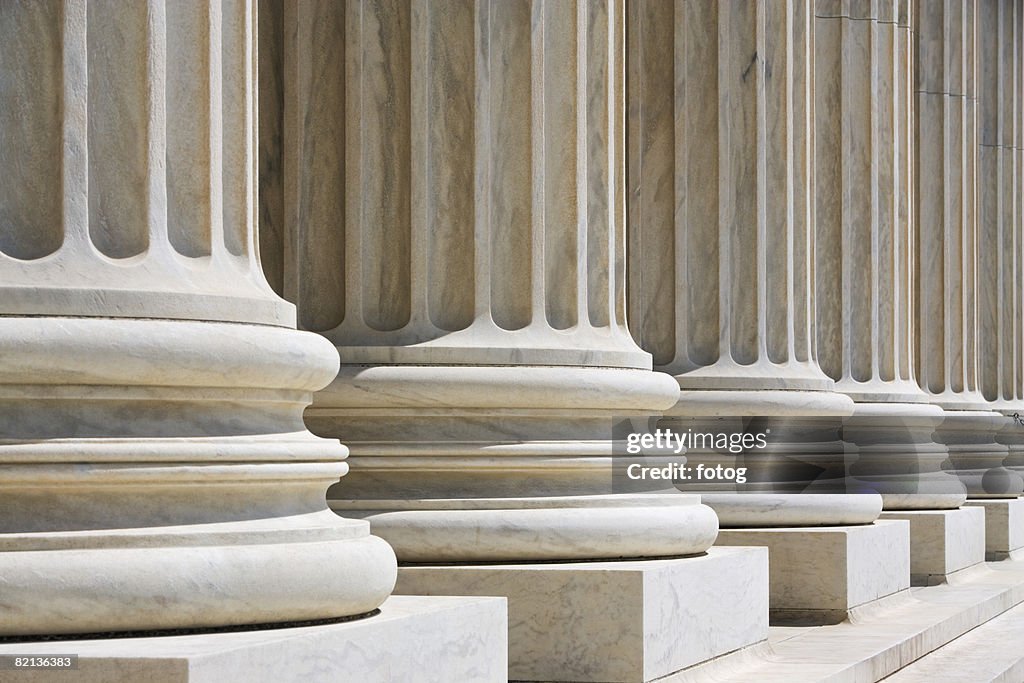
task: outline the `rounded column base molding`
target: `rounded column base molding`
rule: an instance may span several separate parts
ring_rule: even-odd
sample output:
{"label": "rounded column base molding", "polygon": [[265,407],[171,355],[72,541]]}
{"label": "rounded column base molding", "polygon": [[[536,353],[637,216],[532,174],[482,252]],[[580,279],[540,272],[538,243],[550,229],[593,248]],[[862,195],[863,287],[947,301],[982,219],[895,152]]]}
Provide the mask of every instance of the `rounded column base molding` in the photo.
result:
{"label": "rounded column base molding", "polygon": [[1024,404],[1014,402],[994,403],[992,409],[1009,418],[1002,429],[996,435],[996,441],[1008,448],[1008,454],[1003,466],[1024,477]]}
{"label": "rounded column base molding", "polygon": [[881,494],[885,510],[944,509],[957,509],[967,498],[965,487],[956,476],[949,473],[948,448],[934,441],[935,430],[942,424],[945,413],[938,405],[907,403],[856,403],[853,415],[843,420],[842,438],[857,455],[857,462],[850,472],[857,481]]}
{"label": "rounded column base molding", "polygon": [[313,391],[329,382],[339,365],[334,347],[318,335],[272,326],[188,321],[38,317],[1,319],[0,330],[0,440],[0,495],[5,509],[0,524],[0,590],[6,613],[0,635],[29,635],[215,627],[342,617],[371,612],[389,595],[397,575],[394,554],[384,541],[370,536],[367,523],[339,518],[326,507],[325,490],[346,472],[344,445],[308,433],[301,414]]}
{"label": "rounded column base molding", "polygon": [[482,562],[611,559],[695,555],[706,551],[717,538],[718,522],[714,512],[697,497],[672,490],[657,494],[501,499],[406,501],[331,501],[331,506],[341,514],[368,519],[373,533],[390,542],[401,562]]}
{"label": "rounded column base molding", "polygon": [[484,367],[517,366],[552,366],[651,369],[651,355],[639,348],[623,326],[593,327],[584,321],[570,330],[555,329],[544,322],[535,322],[519,329],[504,329],[484,315],[463,330],[441,330],[422,320],[399,331],[374,331],[357,319],[348,319],[339,327],[324,333],[330,340],[343,340],[344,346],[340,349],[344,363],[350,365],[404,365],[457,366],[471,365]]}
{"label": "rounded column base molding", "polygon": [[854,402],[846,395],[830,391],[791,391],[757,390],[752,388],[732,390],[682,390],[675,405],[664,414],[668,416],[691,417],[843,417],[853,414]]}
{"label": "rounded column base molding", "polygon": [[682,390],[679,401],[659,424],[677,429],[711,429],[763,433],[768,444],[761,449],[735,455],[714,450],[688,451],[687,458],[690,466],[697,462],[733,467],[745,464],[747,482],[729,487],[717,486],[713,492],[705,485],[686,486],[685,489],[701,493],[703,501],[715,511],[723,528],[801,526],[831,526],[872,523],[883,508],[878,493],[837,493],[848,488],[852,458],[840,436],[843,420],[854,412],[854,402],[844,394],[828,391],[694,391]]}
{"label": "rounded column base molding", "polygon": [[764,494],[721,493],[702,495],[703,502],[714,510],[718,517],[721,528],[808,527],[870,524],[877,519],[882,509],[882,497],[876,494]]}
{"label": "rounded column base molding", "polygon": [[665,481],[631,481],[622,475],[617,441],[620,425],[633,419],[645,420],[675,403],[679,389],[672,377],[647,370],[603,367],[469,366],[344,366],[335,382],[317,395],[305,418],[313,433],[332,436],[343,434],[351,452],[351,473],[328,493],[333,509],[370,520],[372,530],[393,544],[401,562],[569,560],[688,555],[702,552],[712,545],[718,531],[714,513],[693,496],[673,490],[658,494]]}
{"label": "rounded column base molding", "polygon": [[834,389],[834,381],[825,375],[816,363],[795,361],[779,364],[764,360],[749,364],[740,364],[726,356],[713,364],[680,372],[670,367],[657,368],[674,375],[683,391],[694,390],[790,391],[799,390],[828,392]]}
{"label": "rounded column base molding", "polygon": [[[174,544],[123,546],[116,534],[108,535],[109,547],[78,547],[54,550],[19,550],[5,539],[6,549],[0,553],[0,571],[5,617],[0,627],[0,636],[20,636],[214,627],[302,621],[365,614],[380,605],[393,589],[397,573],[394,554],[387,543],[364,530],[361,538],[294,542],[284,533],[249,544],[222,531],[214,544],[203,545],[202,533],[182,534]],[[76,543],[76,535],[60,535],[63,542]]]}
{"label": "rounded column base molding", "polygon": [[306,412],[307,418],[317,421],[334,416],[389,414],[393,411],[471,412],[572,410],[578,415],[655,413],[671,407],[678,397],[678,386],[670,376],[644,369],[577,366],[445,365],[357,365],[343,364],[334,381],[315,395],[313,404]]}
{"label": "rounded column base molding", "polygon": [[[952,493],[948,492],[950,485],[946,479],[953,475],[944,472],[942,477],[934,476],[934,482],[927,477],[923,478],[917,477],[903,481],[898,478],[894,478],[886,482],[885,491],[900,490],[901,484],[912,491],[906,493],[882,493],[883,509],[887,511],[930,510],[949,510],[959,508],[968,498],[967,493]],[[961,488],[965,488],[959,480],[954,478]]]}
{"label": "rounded column base molding", "polygon": [[956,475],[964,484],[969,498],[1017,498],[1024,490],[1024,479],[1020,474],[1004,467],[1010,451],[1006,445],[997,441],[997,435],[1013,422],[1013,418],[991,410],[953,410],[946,407],[942,424],[936,429],[936,439],[948,447],[950,460]]}
{"label": "rounded column base molding", "polygon": [[845,394],[858,403],[875,404],[920,404],[929,402],[929,397],[914,380],[874,380],[863,382],[847,378],[836,382],[835,390]]}
{"label": "rounded column base molding", "polygon": [[[161,280],[154,277],[140,279],[136,289],[61,288],[40,286],[0,287],[0,314],[16,316],[101,316],[105,318],[208,321],[216,323],[229,322],[279,326],[294,329],[296,317],[294,305],[276,297],[269,287],[252,283],[241,271],[234,278],[245,286],[223,286],[215,293],[196,293],[195,288],[161,290],[158,284],[175,283],[173,276]],[[231,284],[231,274],[218,273],[219,278],[210,280],[216,284]],[[113,276],[130,282],[134,280],[133,274],[115,272]],[[37,282],[41,279],[37,273],[29,282]],[[80,269],[81,265],[69,264],[68,268]]]}
{"label": "rounded column base molding", "polygon": [[350,450],[350,474],[328,494],[334,499],[470,499],[602,495],[653,490],[651,485],[630,484],[615,476],[618,431],[623,423],[653,416],[673,403],[679,391],[672,377],[644,370],[590,367],[384,366],[359,367],[343,366],[335,382],[315,396],[314,403],[306,412],[306,424],[317,435],[344,439]]}

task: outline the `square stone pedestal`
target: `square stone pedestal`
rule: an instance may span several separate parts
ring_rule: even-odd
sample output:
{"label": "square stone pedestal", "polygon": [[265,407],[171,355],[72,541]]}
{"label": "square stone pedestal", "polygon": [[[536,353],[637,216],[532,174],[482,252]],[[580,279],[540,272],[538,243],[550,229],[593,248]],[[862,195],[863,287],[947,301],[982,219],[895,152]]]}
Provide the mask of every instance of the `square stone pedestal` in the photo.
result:
{"label": "square stone pedestal", "polygon": [[[411,597],[394,595],[383,604],[378,615],[343,623],[290,628],[149,637],[0,643],[0,681],[12,683],[218,683],[247,682],[302,683],[428,681],[444,683],[455,681],[506,681],[507,613],[504,598]],[[77,670],[11,669],[13,655],[77,655]]]}
{"label": "square stone pedestal", "polygon": [[965,506],[978,507],[985,509],[985,552],[987,560],[992,561],[1007,559],[1011,554],[1024,547],[1024,499],[987,499],[967,500]]}
{"label": "square stone pedestal", "polygon": [[873,524],[852,526],[724,529],[720,532],[715,546],[766,546],[769,553],[770,581],[770,610],[773,623],[800,624],[820,624],[837,623],[846,619],[851,609],[909,588],[910,582],[910,540],[908,523],[900,521],[878,521]]}
{"label": "square stone pedestal", "polygon": [[942,510],[884,511],[880,518],[890,520],[907,520],[910,524],[911,548],[911,580],[914,585],[933,585],[944,582],[953,573],[981,563],[985,560],[986,526],[985,511],[978,507],[963,507],[959,509]]}
{"label": "square stone pedestal", "polygon": [[766,639],[768,623],[768,557],[763,548],[712,548],[706,555],[687,558],[538,564],[450,565],[421,565],[400,567],[396,593],[428,595],[444,594],[508,596],[509,615],[509,678],[513,680],[631,682],[645,682]]}

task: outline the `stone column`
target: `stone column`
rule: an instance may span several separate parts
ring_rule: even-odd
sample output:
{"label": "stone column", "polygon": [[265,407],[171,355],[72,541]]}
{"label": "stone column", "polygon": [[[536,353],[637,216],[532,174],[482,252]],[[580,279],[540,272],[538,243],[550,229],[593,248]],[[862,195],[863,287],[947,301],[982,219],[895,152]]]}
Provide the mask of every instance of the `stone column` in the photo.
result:
{"label": "stone column", "polygon": [[1024,471],[1024,329],[1022,323],[1024,233],[1022,229],[1021,122],[1022,102],[1022,3],[1018,0],[984,0],[978,3],[978,44],[977,49],[978,71],[977,97],[978,117],[978,270],[978,386],[989,407],[1005,417],[995,440],[1009,451],[1003,465],[1009,469],[986,473],[982,482],[983,493],[1000,495],[998,500],[975,500],[970,504],[984,508],[986,519],[986,552],[991,559],[1001,559],[1024,546],[1024,501],[1011,495],[1022,490],[1016,481]]}
{"label": "stone column", "polygon": [[344,446],[306,432],[300,416],[313,391],[329,383],[339,364],[334,349],[319,336],[294,330],[294,308],[273,294],[260,271],[254,232],[255,109],[253,5],[245,1],[205,2],[43,0],[0,4],[0,241],[0,500],[0,601],[3,605],[0,636],[205,627],[329,618],[371,612],[389,595],[395,579],[395,557],[384,541],[369,535],[366,522],[341,519],[328,510],[323,492],[346,471]]}
{"label": "stone column", "polygon": [[840,390],[857,402],[853,415],[844,422],[843,437],[859,450],[858,472],[883,494],[885,509],[957,508],[966,499],[961,482],[941,470],[948,450],[932,440],[933,431],[942,423],[943,409],[930,403],[916,381],[914,367],[914,186],[913,52],[910,0],[879,4],[851,4],[834,0],[817,0],[815,24],[816,298],[818,362]]}
{"label": "stone column", "polygon": [[[979,383],[978,280],[990,276],[979,257],[977,104],[976,89],[976,56],[981,49],[976,28],[978,2],[917,3],[917,167],[931,172],[918,172],[917,200],[918,298],[918,381],[933,403],[947,411],[936,436],[949,447],[950,458],[970,497],[1017,496],[1024,486],[1021,478],[1001,466],[1009,451],[994,438],[1009,419],[991,409],[981,392]],[[998,42],[998,36],[985,34],[983,43]]]}
{"label": "stone column", "polygon": [[349,477],[328,493],[335,510],[367,518],[404,561],[542,560],[679,555],[702,552],[714,541],[715,515],[694,496],[644,494],[662,487],[648,481],[622,496],[613,481],[613,426],[616,420],[666,409],[675,400],[676,384],[652,370],[650,356],[636,346],[625,326],[622,167],[622,3],[604,2],[412,2],[286,3],[284,9],[282,243],[267,245],[282,263],[284,294],[297,303],[300,327],[324,334],[342,353],[342,371],[306,413],[307,423],[317,435],[344,437],[351,450]]}
{"label": "stone column", "polygon": [[[1024,414],[1024,336],[1022,298],[1024,294],[1024,212],[1021,169],[1022,81],[1022,5],[1020,1],[985,0],[979,4],[979,31],[988,38],[979,44],[978,109],[978,208],[979,228],[978,239],[979,381],[981,392],[994,409],[1008,416]],[[997,438],[1011,450],[1008,460],[1018,470],[1024,466],[1024,430],[1018,422],[1010,419]]]}
{"label": "stone column", "polygon": [[[812,48],[812,15],[810,2],[722,2],[695,0],[679,3],[639,2],[631,17],[629,157],[631,328],[643,347],[653,354],[655,368],[674,376],[681,391],[671,415],[687,419],[686,424],[716,427],[725,416],[772,418],[747,427],[773,429],[771,452],[785,465],[791,456],[812,466],[843,461],[843,445],[838,439],[840,418],[851,413],[853,404],[817,366],[814,349],[813,215],[814,210]],[[716,494],[702,498],[719,514],[722,526],[777,526],[870,523],[878,516],[882,500],[876,495],[781,494],[781,484],[773,496]],[[747,462],[764,476],[769,457],[756,454]]]}

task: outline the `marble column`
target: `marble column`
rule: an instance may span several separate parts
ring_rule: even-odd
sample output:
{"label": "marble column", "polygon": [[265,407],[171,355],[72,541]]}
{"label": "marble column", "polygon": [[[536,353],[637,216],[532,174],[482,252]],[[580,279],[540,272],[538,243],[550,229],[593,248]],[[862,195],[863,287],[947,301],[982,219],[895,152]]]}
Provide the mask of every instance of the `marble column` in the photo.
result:
{"label": "marble column", "polygon": [[[1024,294],[1024,192],[1021,188],[1021,128],[1024,109],[1022,86],[1022,26],[1024,5],[1018,0],[985,0],[979,4],[979,31],[989,38],[979,43],[978,92],[978,247],[979,383],[982,394],[995,410],[1009,417],[1015,414],[1024,417],[1024,336],[1022,298]],[[1011,451],[1006,464],[1019,472],[1024,470],[1024,426],[1011,418],[996,437]]]}
{"label": "marble column", "polygon": [[858,474],[883,495],[885,509],[957,508],[966,498],[961,482],[941,470],[948,456],[945,446],[935,443],[931,434],[942,422],[943,412],[916,383],[914,364],[914,186],[913,51],[910,0],[876,4],[817,0],[815,25],[816,285],[817,361],[839,390],[855,400],[854,414],[844,422],[843,437],[858,449]]}
{"label": "marble column", "polygon": [[1024,399],[1022,375],[1024,329],[1022,325],[1022,260],[1023,252],[1021,168],[1020,160],[1022,8],[1020,0],[981,0],[977,6],[978,41],[977,50],[977,312],[978,386],[990,409],[1003,416],[1002,426],[995,435],[996,442],[1009,451],[1003,467],[982,474],[982,491],[968,505],[983,508],[986,520],[986,553],[989,559],[1002,559],[1024,548],[1024,500],[1014,497],[1024,486],[1019,479],[1024,472]]}
{"label": "marble column", "polygon": [[393,552],[360,521],[340,519],[327,508],[324,492],[346,471],[344,446],[306,431],[301,411],[338,370],[337,352],[319,336],[295,330],[294,307],[274,295],[261,272],[255,241],[254,5],[244,1],[206,2],[42,0],[28,3],[0,3],[0,260],[0,518],[0,636],[190,628],[331,618],[371,612],[389,595],[397,574]]}
{"label": "marble column", "polygon": [[622,178],[623,148],[622,2],[407,2],[285,3],[283,12],[282,200],[277,215],[269,205],[266,221],[283,226],[280,240],[267,239],[265,252],[280,260],[284,295],[297,303],[300,327],[325,335],[342,353],[342,371],[305,414],[315,434],[343,437],[351,450],[349,476],[328,494],[336,511],[367,518],[403,561],[540,560],[684,555],[704,551],[718,530],[714,513],[692,495],[662,495],[651,482],[621,488],[613,475],[615,421],[669,408],[678,390],[670,377],[651,371],[651,356],[637,347],[626,328]]}
{"label": "marble column", "polygon": [[998,36],[977,33],[978,10],[984,3],[945,2],[916,4],[917,48],[917,168],[931,171],[917,173],[917,206],[918,292],[916,312],[918,334],[918,381],[932,402],[946,411],[936,437],[949,447],[950,458],[970,497],[1017,496],[1024,486],[1020,477],[1001,466],[1009,450],[994,438],[1010,419],[993,410],[981,392],[979,380],[979,280],[991,276],[979,256],[977,97],[976,82],[977,57],[988,42],[998,42]]}
{"label": "marble column", "polygon": [[[817,365],[814,346],[813,220],[814,216],[812,7],[808,1],[722,2],[692,0],[676,3],[636,2],[630,16],[628,177],[630,261],[630,327],[642,347],[652,352],[655,368],[675,377],[681,393],[669,414],[681,425],[720,426],[726,417],[745,424],[747,430],[772,429],[769,449],[746,460],[753,473],[770,480],[793,463],[814,470],[844,465],[844,446],[838,437],[841,417],[852,413],[853,403]],[[786,483],[776,480],[773,494],[707,494],[702,499],[718,513],[723,527],[870,524],[881,510],[878,494],[850,495],[816,494],[817,482],[801,494],[784,493]]]}

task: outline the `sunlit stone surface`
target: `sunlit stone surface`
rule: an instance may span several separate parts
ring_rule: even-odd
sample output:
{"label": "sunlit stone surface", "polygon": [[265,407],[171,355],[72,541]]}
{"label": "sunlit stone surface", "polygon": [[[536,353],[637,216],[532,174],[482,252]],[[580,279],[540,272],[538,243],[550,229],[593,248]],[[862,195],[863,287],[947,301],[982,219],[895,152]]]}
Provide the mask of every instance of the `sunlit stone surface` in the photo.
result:
{"label": "sunlit stone surface", "polygon": [[320,336],[294,330],[294,308],[274,294],[261,273],[255,242],[254,8],[248,3],[64,2],[3,3],[0,7],[0,137],[5,171],[0,176],[0,414],[0,636],[227,626],[340,617],[370,612],[388,597],[396,576],[394,552],[361,521],[341,519],[328,509],[323,492],[346,471],[344,445],[306,432],[301,415],[313,392],[329,383],[339,367],[335,350]]}

